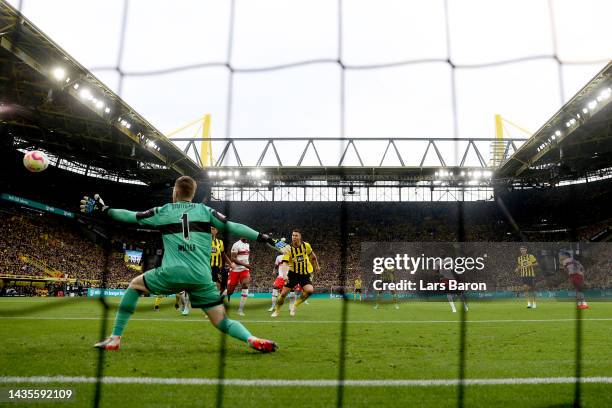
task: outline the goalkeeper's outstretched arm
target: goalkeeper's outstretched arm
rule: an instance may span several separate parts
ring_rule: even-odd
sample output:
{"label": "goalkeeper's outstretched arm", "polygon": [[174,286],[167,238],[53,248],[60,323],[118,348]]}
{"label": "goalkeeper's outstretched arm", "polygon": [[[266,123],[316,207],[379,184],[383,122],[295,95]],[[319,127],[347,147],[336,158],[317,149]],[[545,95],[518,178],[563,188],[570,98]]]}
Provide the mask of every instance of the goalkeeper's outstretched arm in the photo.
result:
{"label": "goalkeeper's outstretched arm", "polygon": [[266,234],[263,234],[253,229],[246,225],[234,222],[228,221],[226,217],[214,210],[212,211],[211,224],[217,229],[231,233],[231,234],[251,240],[255,240],[266,244],[270,246],[274,249],[282,252],[282,249],[276,246],[277,242]]}
{"label": "goalkeeper's outstretched arm", "polygon": [[234,235],[245,238],[249,240],[258,240],[258,238],[261,234],[248,226],[238,223],[229,221],[226,217],[216,211],[212,210],[211,225],[219,230],[228,232]]}
{"label": "goalkeeper's outstretched arm", "polygon": [[112,219],[116,221],[127,223],[139,223],[137,222],[144,217],[142,215],[152,210],[141,212],[137,212],[121,209],[117,209],[109,208],[107,211],[107,215]]}
{"label": "goalkeeper's outstretched arm", "polygon": [[115,221],[127,223],[137,223],[141,220],[149,217],[155,213],[155,209],[140,212],[136,212],[122,209],[113,209],[106,205],[102,199],[98,194],[95,194],[93,198],[85,196],[81,202],[80,209],[81,207],[81,212],[92,215],[99,214],[105,214]]}

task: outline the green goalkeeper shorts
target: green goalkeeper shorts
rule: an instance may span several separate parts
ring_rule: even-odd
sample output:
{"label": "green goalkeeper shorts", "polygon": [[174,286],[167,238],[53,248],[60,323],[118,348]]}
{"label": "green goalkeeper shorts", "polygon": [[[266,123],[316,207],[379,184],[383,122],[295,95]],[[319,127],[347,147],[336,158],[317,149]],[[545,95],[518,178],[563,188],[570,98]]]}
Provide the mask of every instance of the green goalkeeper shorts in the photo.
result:
{"label": "green goalkeeper shorts", "polygon": [[144,273],[144,283],[149,292],[156,295],[164,295],[175,294],[184,290],[188,293],[192,307],[206,309],[214,307],[223,303],[223,299],[220,295],[216,286],[212,281],[203,283],[197,282],[180,282],[180,278],[182,274],[182,270],[173,270],[176,268],[166,268],[161,267],[149,270]]}

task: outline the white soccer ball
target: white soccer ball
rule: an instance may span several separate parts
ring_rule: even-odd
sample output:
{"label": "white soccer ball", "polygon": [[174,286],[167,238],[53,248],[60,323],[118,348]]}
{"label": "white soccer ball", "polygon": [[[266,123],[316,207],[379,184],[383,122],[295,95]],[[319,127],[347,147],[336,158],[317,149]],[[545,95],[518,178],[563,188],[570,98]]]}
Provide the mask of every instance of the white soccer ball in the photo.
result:
{"label": "white soccer ball", "polygon": [[29,151],[24,155],[23,162],[25,168],[31,172],[42,172],[47,168],[49,164],[49,160],[46,154],[40,151]]}

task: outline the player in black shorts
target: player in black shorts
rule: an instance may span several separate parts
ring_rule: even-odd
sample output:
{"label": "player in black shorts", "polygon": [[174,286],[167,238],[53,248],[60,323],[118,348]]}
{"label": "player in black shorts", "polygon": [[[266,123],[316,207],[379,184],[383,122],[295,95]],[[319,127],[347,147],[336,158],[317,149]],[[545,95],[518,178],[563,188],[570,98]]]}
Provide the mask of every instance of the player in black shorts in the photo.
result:
{"label": "player in black shorts", "polygon": [[311,273],[305,274],[300,274],[289,270],[288,275],[288,281],[285,287],[293,288],[299,285],[303,288],[307,285],[312,285]]}
{"label": "player in black shorts", "polygon": [[289,267],[288,276],[288,281],[283,288],[271,317],[277,317],[288,293],[298,285],[303,289],[302,294],[296,302],[294,307],[290,309],[290,315],[293,316],[296,308],[306,300],[314,292],[311,276],[313,272],[320,273],[320,267],[316,256],[309,243],[302,240],[302,236],[300,230],[292,230],[292,242],[290,247],[290,251],[286,252],[283,258],[283,267]]}
{"label": "player in black shorts", "polygon": [[220,293],[223,293],[227,288],[229,273],[230,266],[226,265],[221,268],[219,277],[220,279]]}
{"label": "player in black shorts", "polygon": [[515,273],[519,273],[523,284],[524,285],[525,297],[528,303],[526,308],[532,309],[536,308],[535,276],[535,268],[539,266],[538,262],[534,255],[528,253],[528,250],[526,246],[520,246],[520,254],[517,259],[517,265],[515,269]]}
{"label": "player in black shorts", "polygon": [[217,238],[218,231],[215,227],[211,227],[212,240],[211,245],[211,271],[212,279],[215,283],[217,287],[220,291],[224,290],[222,287],[222,270],[224,262],[228,264],[231,263],[224,251],[224,244],[222,240]]}

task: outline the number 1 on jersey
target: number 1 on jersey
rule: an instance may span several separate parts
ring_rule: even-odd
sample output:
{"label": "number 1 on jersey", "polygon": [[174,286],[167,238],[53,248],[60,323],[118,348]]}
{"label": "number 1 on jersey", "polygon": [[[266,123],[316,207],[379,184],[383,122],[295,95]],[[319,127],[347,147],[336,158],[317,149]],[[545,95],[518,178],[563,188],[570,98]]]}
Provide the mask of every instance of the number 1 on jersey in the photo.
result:
{"label": "number 1 on jersey", "polygon": [[189,226],[188,213],[183,213],[181,217],[182,223],[183,236],[185,240],[189,240]]}

